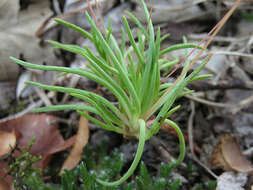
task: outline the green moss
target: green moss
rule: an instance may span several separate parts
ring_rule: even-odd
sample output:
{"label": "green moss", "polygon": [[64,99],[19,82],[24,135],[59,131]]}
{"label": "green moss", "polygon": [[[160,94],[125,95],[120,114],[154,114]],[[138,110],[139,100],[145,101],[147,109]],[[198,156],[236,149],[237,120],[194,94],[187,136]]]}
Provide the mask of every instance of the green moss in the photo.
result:
{"label": "green moss", "polygon": [[123,165],[123,156],[119,153],[117,149],[113,150],[110,156],[105,156],[108,151],[107,142],[103,141],[100,145],[94,148],[87,146],[84,153],[85,159],[76,168],[70,171],[65,170],[61,177],[60,184],[46,183],[42,181],[42,177],[41,170],[34,167],[34,163],[40,159],[39,157],[33,156],[29,153],[32,143],[29,147],[21,149],[21,155],[16,158],[12,154],[8,157],[10,169],[8,172],[14,179],[14,185],[17,190],[87,190],[131,190],[135,189],[140,190],[151,190],[155,189],[164,190],[178,190],[180,182],[179,180],[171,180],[170,177],[171,169],[174,167],[173,164],[161,164],[160,169],[156,176],[151,176],[144,162],[141,163],[139,167],[139,173],[135,178],[117,187],[110,187],[104,186],[96,182],[95,176],[99,176],[102,180],[114,180],[120,177]]}

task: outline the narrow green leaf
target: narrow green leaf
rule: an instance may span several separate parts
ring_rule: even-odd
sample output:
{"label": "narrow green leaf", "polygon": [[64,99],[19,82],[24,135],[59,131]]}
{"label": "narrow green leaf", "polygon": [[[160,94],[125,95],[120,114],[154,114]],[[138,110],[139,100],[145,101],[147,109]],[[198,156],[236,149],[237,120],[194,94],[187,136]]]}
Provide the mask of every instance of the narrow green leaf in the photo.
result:
{"label": "narrow green leaf", "polygon": [[85,37],[91,40],[92,42],[93,40],[92,35],[88,32],[81,28],[75,25],[61,19],[56,18],[54,19],[57,23],[67,26],[69,28],[70,28],[78,32]]}
{"label": "narrow green leaf", "polygon": [[56,41],[50,40],[46,41],[51,44],[56,48],[62,49],[73,53],[83,55],[81,54],[85,53],[85,49],[84,49],[77,45],[67,44],[62,44]]}
{"label": "narrow green leaf", "polygon": [[128,33],[129,40],[133,48],[135,53],[136,53],[136,55],[138,58],[140,63],[143,64],[144,64],[144,59],[141,54],[140,50],[138,48],[133,36],[129,25],[126,18],[124,16],[123,18],[124,24],[126,29],[127,35]]}
{"label": "narrow green leaf", "polygon": [[171,107],[177,98],[178,95],[186,85],[187,84],[183,77],[181,80],[176,83],[174,87],[170,89],[170,90],[160,101],[148,116],[149,117],[161,107],[161,109],[156,118],[152,126],[148,136],[151,137],[156,133],[157,133],[160,127],[160,125],[159,120],[163,119],[167,112]]}
{"label": "narrow green leaf", "polygon": [[200,80],[207,79],[213,76],[212,74],[208,74],[204,75],[196,76],[189,81],[189,83],[194,82]]}
{"label": "narrow green leaf", "polygon": [[103,180],[96,178],[97,182],[103,185],[108,186],[117,186],[125,182],[134,172],[141,158],[143,151],[145,143],[146,130],[145,121],[141,120],[139,120],[140,130],[139,134],[139,141],[137,151],[135,155],[135,157],[129,169],[128,170],[119,180],[112,182],[103,181]]}
{"label": "narrow green leaf", "polygon": [[125,31],[123,27],[121,27],[121,49],[120,47],[121,51],[121,52],[124,58],[125,58],[125,42],[126,44],[125,37]]}
{"label": "narrow green leaf", "polygon": [[[112,111],[113,113],[112,109],[110,112],[105,106],[107,106],[102,103],[104,102],[98,101],[100,100],[94,97],[92,98],[95,100],[89,99],[91,98],[78,94],[73,94],[75,93],[71,94],[71,95],[84,101],[89,103],[96,108],[97,112],[97,114],[101,116],[105,121],[109,120],[114,123],[120,126],[122,126],[122,122],[115,116],[117,116],[122,119],[124,118],[120,112],[119,111],[113,114]],[[111,107],[113,106],[112,104]]]}
{"label": "narrow green leaf", "polygon": [[122,129],[121,129],[117,127],[111,127],[107,125],[95,118],[86,113],[81,111],[77,111],[78,113],[92,122],[98,126],[104,129],[109,131],[113,131],[117,133],[122,134]]}
{"label": "narrow green leaf", "polygon": [[166,34],[162,36],[160,40],[160,44],[161,43],[165,40],[171,35],[168,34]]}
{"label": "narrow green leaf", "polygon": [[[100,84],[106,87],[111,90],[114,95],[118,98],[127,113],[130,115],[129,107],[131,106],[130,102],[127,96],[123,90],[121,89],[119,85],[117,85],[115,81],[109,76],[104,73],[103,70],[102,70],[94,64],[98,70],[99,72],[100,70],[104,78],[101,78],[88,71],[81,69],[76,69],[64,67],[52,66],[48,66],[32,64],[24,61],[22,61],[13,57],[10,57],[10,59],[17,63],[21,65],[29,68],[43,70],[56,71],[70,73],[77,74],[81,76],[83,76],[95,81]],[[94,63],[93,62],[89,57],[84,54],[90,63]]]}
{"label": "narrow green leaf", "polygon": [[97,56],[87,47],[85,48],[89,57],[96,63],[97,63],[105,72],[106,70],[108,75],[109,73],[110,72],[116,75],[119,75],[119,72],[114,68],[109,65],[111,64],[109,64],[104,60],[101,58]]}
{"label": "narrow green leaf", "polygon": [[54,91],[66,93],[75,94],[79,94],[83,96],[89,97],[90,99],[94,98],[94,97],[105,105],[117,115],[119,111],[118,110],[113,104],[106,99],[101,96],[98,95],[92,92],[90,92],[83,90],[73,88],[59,87],[60,86],[45,85],[40,83],[34,82],[28,81],[30,82],[25,82],[30,85],[31,85],[44,89]]}
{"label": "narrow green leaf", "polygon": [[37,108],[31,111],[35,113],[46,112],[56,111],[73,110],[79,110],[91,112],[97,114],[98,114],[97,110],[90,106],[83,105],[77,104],[72,104],[68,105],[56,105],[39,108]]}
{"label": "narrow green leaf", "polygon": [[139,30],[137,30],[138,44],[139,42],[138,47],[139,51],[140,49],[141,54],[144,54],[144,51],[145,47],[143,46],[145,46],[144,42],[142,38],[142,35]]}
{"label": "narrow green leaf", "polygon": [[148,34],[145,27],[144,27],[138,19],[138,18],[133,15],[132,13],[127,11],[128,16],[132,19],[141,31],[144,35],[147,40],[148,40]]}
{"label": "narrow green leaf", "polygon": [[179,63],[179,59],[176,57],[174,60],[170,61],[165,60],[164,63],[163,62],[160,66],[160,69],[168,68],[169,69],[178,63]]}
{"label": "narrow green leaf", "polygon": [[200,71],[209,61],[213,55],[214,54],[209,54],[197,68],[195,68],[193,72],[186,78],[186,82],[189,83],[193,78],[197,76],[197,75]]}
{"label": "narrow green leaf", "polygon": [[135,65],[132,57],[129,53],[128,55],[129,64],[129,68],[128,71],[129,69],[129,74],[130,80],[131,80],[134,87],[139,97],[138,90],[138,89],[136,85],[137,85],[136,78],[136,76]]}
{"label": "narrow green leaf", "polygon": [[171,52],[179,49],[194,48],[195,48],[195,47],[199,49],[204,49],[200,46],[195,45],[197,44],[192,44],[190,43],[186,44],[182,43],[184,44],[179,44],[173,45],[165,49],[164,49],[160,52],[160,56],[161,56],[169,52]]}
{"label": "narrow green leaf", "polygon": [[127,90],[129,90],[129,92],[132,97],[134,102],[133,105],[129,106],[129,107],[133,112],[140,113],[140,103],[138,97],[130,80],[128,77],[128,73],[124,72],[124,70],[114,54],[112,50],[107,43],[100,32],[99,32],[94,23],[87,12],[86,11],[86,16],[92,28],[96,34],[100,41],[104,49],[107,53],[111,59],[114,64],[116,69],[119,71],[119,74],[122,79],[121,81],[123,81]]}

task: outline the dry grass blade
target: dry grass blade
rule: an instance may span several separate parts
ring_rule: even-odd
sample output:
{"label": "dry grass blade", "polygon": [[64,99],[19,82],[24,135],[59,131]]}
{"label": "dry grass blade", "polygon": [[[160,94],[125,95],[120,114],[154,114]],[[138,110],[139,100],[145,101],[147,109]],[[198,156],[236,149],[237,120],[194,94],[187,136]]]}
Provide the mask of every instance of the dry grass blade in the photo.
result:
{"label": "dry grass blade", "polygon": [[[89,0],[86,0],[87,3],[92,16],[97,28],[100,30],[100,27],[95,14]],[[95,5],[97,3],[95,0]]]}
{"label": "dry grass blade", "polygon": [[104,22],[101,11],[100,10],[97,0],[95,0],[96,8],[98,12],[99,18],[103,28],[105,34],[106,30]]}

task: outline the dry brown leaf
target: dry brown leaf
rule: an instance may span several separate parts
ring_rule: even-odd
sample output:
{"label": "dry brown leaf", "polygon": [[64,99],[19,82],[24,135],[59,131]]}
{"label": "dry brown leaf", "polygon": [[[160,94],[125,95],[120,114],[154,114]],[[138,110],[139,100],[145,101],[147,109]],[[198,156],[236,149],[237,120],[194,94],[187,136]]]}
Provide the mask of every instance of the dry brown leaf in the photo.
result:
{"label": "dry brown leaf", "polygon": [[238,172],[245,173],[253,174],[253,166],[245,157],[240,150],[240,147],[238,143],[236,138],[230,135],[227,135],[223,137],[218,145],[215,149],[212,155],[211,160],[211,164],[213,168],[221,168],[225,170],[226,171],[234,171]]}
{"label": "dry brown leaf", "polygon": [[[75,137],[72,137],[65,141],[57,128],[58,123],[56,119],[52,116],[45,114],[29,114],[22,117],[15,119],[0,123],[0,130],[11,133],[14,130],[21,135],[19,139],[18,139],[17,143],[19,147],[27,147],[33,138],[35,138],[35,141],[31,149],[30,153],[37,156],[42,155],[42,160],[37,163],[36,166],[37,167],[45,168],[52,154],[64,150],[69,147],[73,145],[75,141]],[[3,176],[3,173],[0,172],[0,176]],[[18,155],[18,151],[14,153]],[[1,169],[2,167],[0,162]]]}
{"label": "dry brown leaf", "polygon": [[9,190],[10,189],[9,185],[4,179],[0,179],[0,190]]}
{"label": "dry brown leaf", "polygon": [[14,80],[18,77],[19,73],[19,69],[18,65],[13,63],[9,58],[9,56],[19,57],[20,54],[23,54],[27,61],[34,62],[41,64],[44,62],[51,63],[57,61],[52,53],[53,50],[52,47],[40,47],[40,39],[35,37],[35,33],[43,21],[54,14],[50,9],[50,1],[42,1],[31,4],[28,8],[23,10],[19,10],[19,0],[13,0],[11,1],[5,0],[0,2],[0,38],[1,42],[0,47],[0,56],[1,60],[0,67],[0,81],[5,81]]}
{"label": "dry brown leaf", "polygon": [[[3,42],[7,41],[8,36],[6,36],[2,35],[2,30],[3,32],[6,28],[10,28],[8,26],[16,22],[17,22],[19,7],[19,0],[11,0],[13,1],[5,0],[1,0],[0,3],[0,37],[1,41],[3,44],[0,45],[0,56],[1,60],[0,67],[0,72],[1,76],[0,77],[0,81],[10,81],[18,76],[19,69],[18,65],[12,64],[7,64],[10,63],[9,59],[9,55],[16,56],[18,56],[17,48],[14,50],[12,50],[16,52],[11,52],[14,54],[9,54],[8,50],[12,47],[14,43],[13,41],[9,41],[9,44]],[[4,40],[2,39],[5,38]]]}
{"label": "dry brown leaf", "polygon": [[80,162],[82,154],[83,149],[86,145],[88,143],[89,135],[88,120],[85,118],[81,116],[80,118],[78,130],[76,138],[75,143],[70,153],[64,163],[59,174],[60,176],[63,172],[65,168],[66,169],[71,170],[72,169]]}
{"label": "dry brown leaf", "polygon": [[[30,153],[37,156],[42,155],[42,160],[36,163],[36,167],[45,168],[49,161],[52,155],[57,152],[64,150],[69,147],[73,145],[75,141],[75,137],[74,136],[65,141],[57,128],[58,123],[56,119],[52,116],[45,114],[29,114],[22,117],[4,122],[0,123],[0,129],[1,133],[9,134],[14,132],[20,136],[17,141],[18,147],[27,147],[33,138],[35,138],[35,141],[31,149]],[[8,165],[4,162],[0,161],[0,177],[5,175],[1,170],[5,167],[8,171]],[[7,183],[11,186],[12,181],[10,176],[5,176],[4,181],[0,181],[3,185]],[[19,153],[16,150],[15,154],[18,156]],[[0,190],[2,190],[1,187],[0,185]]]}
{"label": "dry brown leaf", "polygon": [[12,132],[1,131],[0,129],[0,157],[4,156],[11,152],[12,148],[10,147],[15,147],[16,142],[16,138],[17,138],[14,130],[12,130]]}

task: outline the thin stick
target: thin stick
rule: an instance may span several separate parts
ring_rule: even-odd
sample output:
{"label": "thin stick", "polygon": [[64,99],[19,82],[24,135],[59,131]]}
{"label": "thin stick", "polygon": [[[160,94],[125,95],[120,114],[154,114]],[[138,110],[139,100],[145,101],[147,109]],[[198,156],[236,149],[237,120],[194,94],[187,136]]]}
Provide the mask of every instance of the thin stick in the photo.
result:
{"label": "thin stick", "polygon": [[194,151],[194,147],[193,132],[193,121],[195,114],[195,105],[193,101],[190,101],[191,111],[191,113],[189,117],[188,124],[188,132],[189,142],[190,150],[192,155],[195,155]]}
{"label": "thin stick", "polygon": [[185,95],[185,97],[186,97],[197,102],[211,106],[215,107],[226,108],[233,108],[237,105],[227,104],[214,102],[207,100],[203,99],[190,95]]}
{"label": "thin stick", "polygon": [[[87,9],[88,8],[87,4],[84,5],[76,9],[70,11],[66,13],[59,15],[58,15],[55,17],[53,18],[62,18],[62,19],[68,16],[70,16],[74,14],[77,14]],[[90,2],[89,2],[92,7],[95,6],[95,2],[94,0]],[[99,2],[104,2],[109,0],[99,0]]]}
{"label": "thin stick", "polygon": [[227,51],[217,51],[213,53],[217,55],[219,54],[226,55],[237,56],[244,57],[253,58],[253,55],[251,54],[237,52]]}
{"label": "thin stick", "polygon": [[195,105],[193,101],[190,101],[191,108],[191,112],[188,122],[188,132],[189,140],[190,150],[192,155],[192,159],[196,162],[202,167],[211,175],[215,178],[217,179],[219,177],[214,173],[212,172],[210,168],[209,168],[199,160],[195,154],[194,150],[193,146],[194,148],[193,132],[193,122],[195,114]]}
{"label": "thin stick", "polygon": [[[211,35],[210,39],[207,41],[203,48],[192,61],[191,63],[186,70],[185,74],[199,58],[202,54],[207,48],[208,46],[214,38],[218,32],[219,32],[221,28],[229,18],[232,14],[234,11],[238,6],[241,0],[237,0],[235,4],[234,5],[224,17],[215,25],[212,29],[197,45],[181,62],[180,65],[183,65],[186,60],[194,53],[198,46],[200,46],[203,42],[207,40],[207,38]],[[173,74],[178,68],[179,67],[175,67],[172,71],[166,78],[167,78]]]}
{"label": "thin stick", "polygon": [[250,96],[245,99],[244,99],[237,104],[237,106],[235,106],[232,110],[232,114],[236,114],[237,113],[248,105],[250,105],[253,101],[253,95]]}
{"label": "thin stick", "polygon": [[[50,100],[47,95],[43,89],[35,88],[35,91],[42,100],[46,106],[51,106],[52,104]],[[33,75],[33,80],[37,82],[38,80],[37,81],[37,76],[35,75]]]}
{"label": "thin stick", "polygon": [[[217,42],[226,42],[231,43],[235,42],[246,41],[246,40],[248,41],[250,37],[250,35],[241,37],[237,38],[239,37],[234,38],[236,37],[231,37],[217,36],[213,39],[213,43],[214,41]],[[200,40],[204,38],[207,35],[205,34],[191,34],[187,35],[188,39],[196,40]]]}
{"label": "thin stick", "polygon": [[28,113],[35,108],[39,107],[43,105],[43,101],[41,99],[36,102],[31,104],[26,108],[20,112],[17,113],[13,115],[11,115],[7,117],[0,119],[0,123],[1,123],[11,120],[16,119],[23,116]]}

